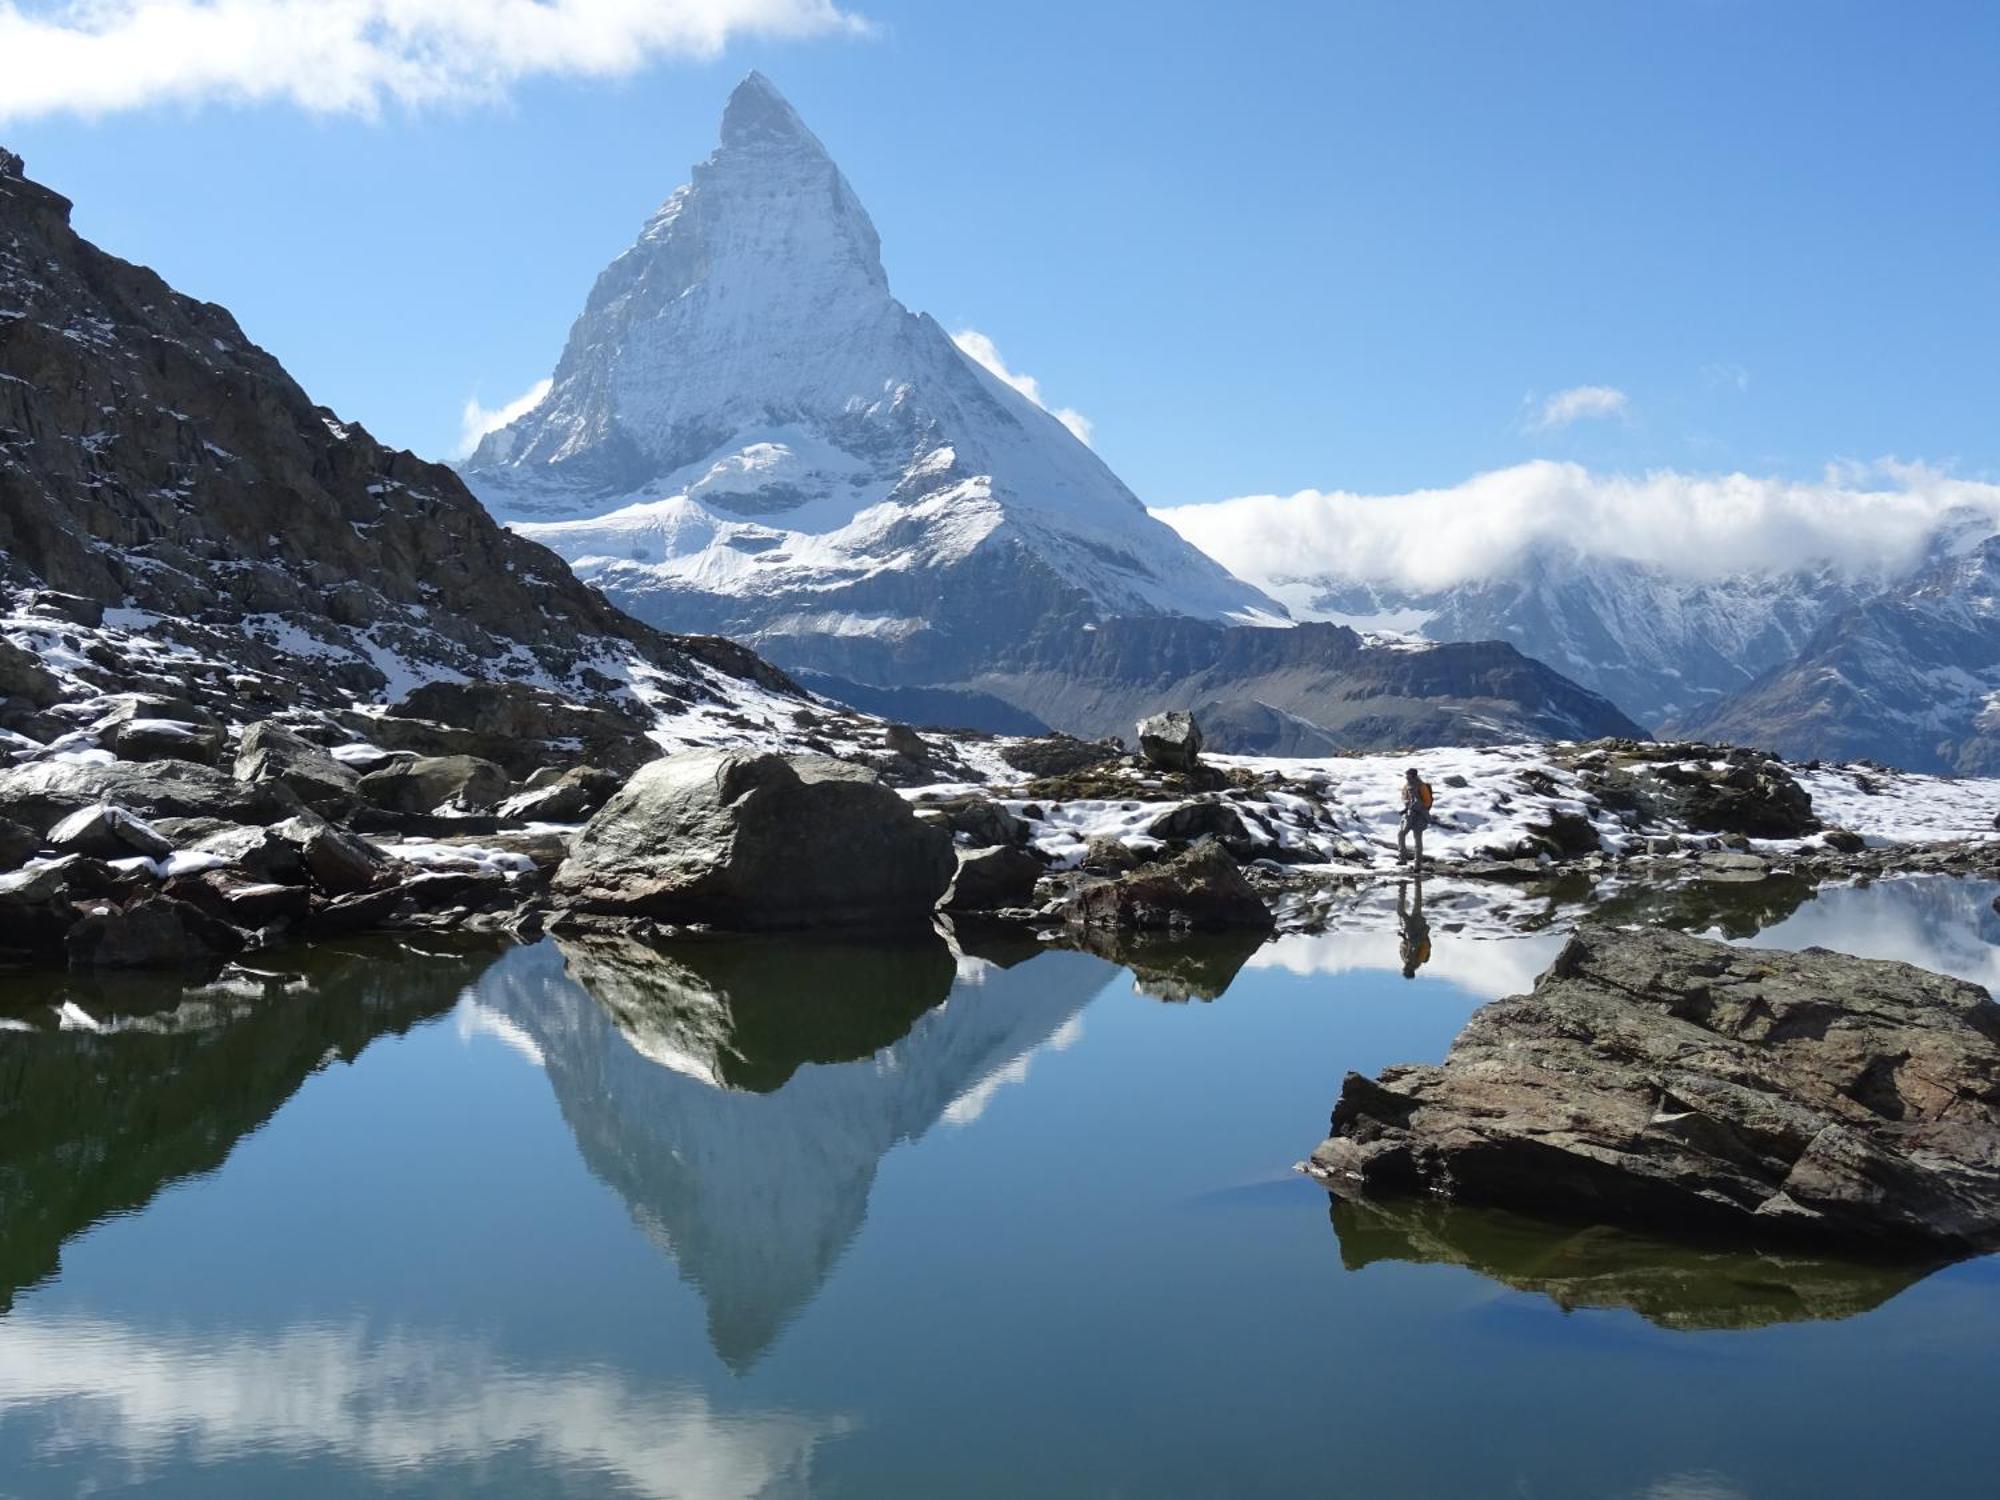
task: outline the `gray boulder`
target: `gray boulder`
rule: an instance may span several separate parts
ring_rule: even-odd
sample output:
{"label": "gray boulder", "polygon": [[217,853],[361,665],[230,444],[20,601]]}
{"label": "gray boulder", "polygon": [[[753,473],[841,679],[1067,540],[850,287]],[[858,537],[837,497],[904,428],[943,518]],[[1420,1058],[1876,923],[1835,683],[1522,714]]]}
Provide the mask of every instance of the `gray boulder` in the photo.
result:
{"label": "gray boulder", "polygon": [[306,806],[326,816],[340,818],[351,812],[359,799],[359,774],[320,747],[276,720],[266,720],[251,725],[244,731],[234,762],[234,776],[247,782],[276,781],[290,788]]}
{"label": "gray boulder", "polygon": [[899,795],[874,781],[834,777],[810,761],[801,769],[778,755],[702,749],[669,757],[642,767],[578,834],[551,887],[558,903],[580,910],[742,930],[862,925],[924,924],[951,879],[956,865],[948,833],[919,821]]}
{"label": "gray boulder", "polygon": [[100,804],[69,814],[50,829],[45,839],[48,847],[60,854],[74,854],[106,859],[124,858],[139,855],[156,860],[174,852],[174,843],[145,822],[118,806]]}
{"label": "gray boulder", "polygon": [[1310,1169],[1338,1192],[1383,1197],[1419,1192],[1573,1221],[1617,1224],[1677,1233],[1801,1239],[1955,1253],[2000,1245],[2000,1010],[1980,987],[1898,963],[1851,958],[1816,949],[1797,954],[1746,949],[1657,929],[1586,929],[1575,935],[1532,991],[1477,1011],[1440,1066],[1391,1067],[1374,1080],[1350,1073]]}
{"label": "gray boulder", "polygon": [[1198,765],[1203,743],[1202,734],[1193,716],[1185,711],[1172,710],[1141,719],[1137,727],[1140,752],[1145,761],[1158,769],[1184,772],[1193,770]]}
{"label": "gray boulder", "polygon": [[0,871],[17,869],[35,855],[42,847],[42,838],[33,831],[18,824],[0,818]]}
{"label": "gray boulder", "polygon": [[985,911],[1028,906],[1033,901],[1036,885],[1044,869],[1042,862],[1029,852],[1009,844],[991,847],[962,849],[957,852],[958,866],[952,883],[940,906],[950,912]]}
{"label": "gray boulder", "polygon": [[297,813],[300,805],[295,794],[281,784],[241,782],[213,768],[185,761],[91,765],[46,761],[0,770],[0,816],[44,834],[69,813],[107,802],[146,820],[176,817],[211,817],[242,825],[268,825]]}
{"label": "gray boulder", "polygon": [[1115,879],[1086,884],[1073,893],[1063,915],[1070,924],[1083,928],[1152,931],[1269,931],[1275,925],[1272,913],[1225,850],[1212,840],[1204,840],[1176,857],[1144,866]]}
{"label": "gray boulder", "polygon": [[505,799],[497,808],[499,815],[512,819],[565,823],[581,821],[598,811],[622,785],[622,779],[614,773],[596,767],[580,766],[543,778],[533,778],[523,790]]}
{"label": "gray boulder", "polygon": [[460,812],[484,812],[494,807],[511,789],[507,773],[496,763],[468,755],[419,757],[390,765],[359,778],[358,789],[363,800],[382,811],[410,815],[428,815],[444,808]]}

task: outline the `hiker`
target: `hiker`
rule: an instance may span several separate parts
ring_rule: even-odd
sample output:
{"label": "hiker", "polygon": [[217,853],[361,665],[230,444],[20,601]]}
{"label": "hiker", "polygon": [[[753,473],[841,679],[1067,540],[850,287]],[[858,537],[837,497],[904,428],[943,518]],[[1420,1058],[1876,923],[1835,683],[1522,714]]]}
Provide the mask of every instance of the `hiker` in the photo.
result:
{"label": "hiker", "polygon": [[1399,863],[1409,858],[1407,842],[1412,834],[1415,842],[1415,867],[1420,872],[1423,866],[1423,835],[1430,822],[1433,797],[1432,788],[1421,778],[1415,766],[1407,770],[1402,799],[1402,812],[1397,841]]}
{"label": "hiker", "polygon": [[1397,912],[1399,927],[1399,955],[1404,978],[1413,979],[1420,967],[1431,958],[1430,928],[1423,912],[1423,887],[1420,875],[1415,881],[1414,907],[1405,907],[1406,883],[1399,880],[1397,890]]}

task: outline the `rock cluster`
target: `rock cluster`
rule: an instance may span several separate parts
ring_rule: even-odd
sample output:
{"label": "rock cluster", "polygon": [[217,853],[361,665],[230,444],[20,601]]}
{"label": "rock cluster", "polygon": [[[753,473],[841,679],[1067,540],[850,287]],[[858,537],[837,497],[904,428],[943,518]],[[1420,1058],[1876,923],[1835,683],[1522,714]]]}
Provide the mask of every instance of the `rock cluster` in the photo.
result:
{"label": "rock cluster", "polygon": [[1961,1253],[2000,1245],[2000,1010],[1980,987],[1908,966],[1811,950],[1796,954],[1753,950],[1661,930],[1586,928],[1573,937],[1531,993],[1492,1003],[1475,1014],[1440,1066],[1391,1067],[1375,1079],[1349,1074],[1310,1170],[1339,1192],[1377,1198],[1421,1192],[1575,1221],[1620,1224],[1674,1233],[1764,1237]]}

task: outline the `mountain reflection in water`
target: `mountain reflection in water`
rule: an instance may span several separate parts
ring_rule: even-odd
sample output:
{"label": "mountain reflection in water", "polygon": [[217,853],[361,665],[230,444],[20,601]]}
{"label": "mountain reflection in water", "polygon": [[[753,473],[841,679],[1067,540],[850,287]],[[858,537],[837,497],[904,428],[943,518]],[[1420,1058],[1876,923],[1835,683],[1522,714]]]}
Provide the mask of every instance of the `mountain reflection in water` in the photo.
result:
{"label": "mountain reflection in water", "polygon": [[712,940],[656,949],[629,942],[545,943],[509,953],[482,977],[468,1001],[532,1043],[587,1167],[622,1197],[634,1219],[705,1298],[712,1347],[732,1369],[748,1370],[819,1289],[862,1223],[878,1164],[893,1146],[917,1138],[1063,1029],[1118,971],[1091,955],[1015,948],[1013,965],[954,953],[935,936],[890,947],[808,939]]}

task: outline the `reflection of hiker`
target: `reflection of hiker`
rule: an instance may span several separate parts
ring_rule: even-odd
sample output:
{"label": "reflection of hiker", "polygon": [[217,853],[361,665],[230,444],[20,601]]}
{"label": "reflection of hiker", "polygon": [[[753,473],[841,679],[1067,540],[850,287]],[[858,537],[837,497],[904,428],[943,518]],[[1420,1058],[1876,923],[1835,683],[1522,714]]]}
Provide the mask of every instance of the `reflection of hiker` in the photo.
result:
{"label": "reflection of hiker", "polygon": [[1397,910],[1399,926],[1399,953],[1405,979],[1414,978],[1418,969],[1431,958],[1429,926],[1423,912],[1423,887],[1420,876],[1415,882],[1415,905],[1405,908],[1406,882],[1398,881]]}
{"label": "reflection of hiker", "polygon": [[1406,841],[1414,834],[1416,868],[1421,871],[1423,863],[1423,835],[1430,822],[1433,797],[1432,789],[1420,776],[1416,767],[1407,769],[1402,798],[1402,811],[1397,840],[1399,863],[1409,857]]}

